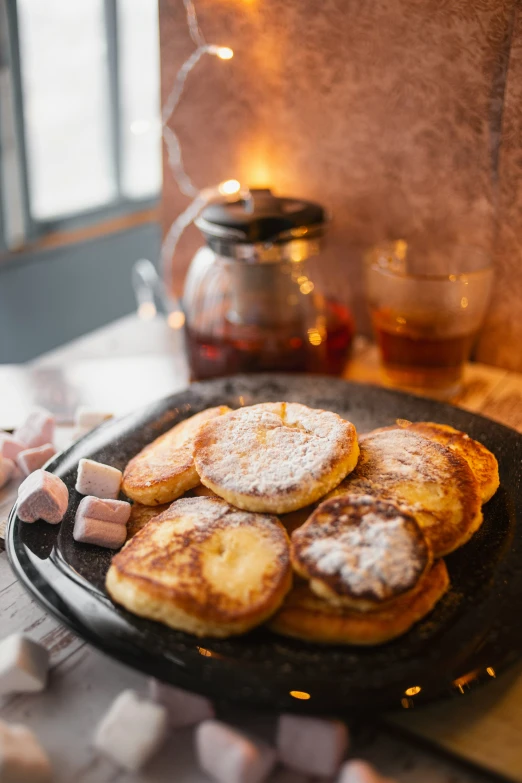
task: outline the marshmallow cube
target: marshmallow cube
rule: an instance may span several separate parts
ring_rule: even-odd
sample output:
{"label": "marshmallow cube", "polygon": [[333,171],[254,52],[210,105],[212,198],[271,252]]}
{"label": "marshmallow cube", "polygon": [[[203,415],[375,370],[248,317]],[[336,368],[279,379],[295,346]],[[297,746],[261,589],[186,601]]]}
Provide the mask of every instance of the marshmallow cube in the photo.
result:
{"label": "marshmallow cube", "polygon": [[10,481],[14,474],[15,470],[15,464],[11,459],[4,457],[0,455],[0,489],[6,485]]}
{"label": "marshmallow cube", "polygon": [[119,549],[126,540],[127,532],[127,524],[131,511],[131,506],[128,502],[109,499],[101,499],[91,496],[86,496],[80,503],[76,513],[73,537],[78,542],[97,545],[112,549]]}
{"label": "marshmallow cube", "polygon": [[76,410],[74,422],[76,427],[84,429],[88,431],[98,426],[105,421],[111,419],[114,414],[104,411],[100,411],[84,406],[79,406],[77,410]]}
{"label": "marshmallow cube", "polygon": [[14,439],[24,444],[28,448],[33,448],[54,442],[53,441],[55,425],[55,419],[53,415],[44,409],[40,408],[35,408],[29,415],[23,424],[14,431]]}
{"label": "marshmallow cube", "polygon": [[367,762],[360,760],[352,760],[345,763],[341,768],[337,783],[393,783],[393,781],[383,777]]}
{"label": "marshmallow cube", "polygon": [[50,783],[52,776],[52,771],[49,759],[47,755],[40,745],[35,735],[26,726],[15,724],[10,724],[0,721],[0,780],[4,783]]}
{"label": "marshmallow cube", "polygon": [[69,494],[66,485],[59,477],[44,470],[36,470],[23,481],[18,490],[18,504],[17,513],[20,521],[32,523],[41,518],[48,523],[55,524],[61,522],[67,510]]}
{"label": "marshmallow cube", "polygon": [[127,690],[120,693],[105,716],[97,727],[93,743],[98,751],[109,758],[118,766],[130,771],[138,771],[158,749],[166,737],[167,729],[167,711],[163,706],[141,699],[135,691]]}
{"label": "marshmallow cube", "polygon": [[204,697],[162,683],[155,679],[149,679],[149,694],[152,700],[163,705],[167,709],[170,727],[179,728],[194,725],[208,719],[214,718],[215,712],[212,703]]}
{"label": "marshmallow cube", "polygon": [[27,476],[44,465],[56,452],[55,447],[49,443],[42,446],[24,450],[18,454],[17,461],[18,466],[24,475]]}
{"label": "marshmallow cube", "polygon": [[208,720],[201,723],[196,730],[195,737],[196,747],[199,764],[203,771],[220,783],[262,783],[269,775],[276,761],[276,751],[264,743],[253,741],[235,729],[225,724],[215,720]]}
{"label": "marshmallow cube", "polygon": [[16,461],[18,454],[27,448],[25,444],[17,440],[8,433],[0,432],[0,455],[13,461]]}
{"label": "marshmallow cube", "polygon": [[93,496],[104,499],[116,499],[119,493],[122,479],[122,472],[115,468],[89,459],[80,459],[78,468],[77,479],[75,488],[80,494]]}
{"label": "marshmallow cube", "polygon": [[277,746],[281,762],[289,768],[312,775],[329,777],[337,772],[348,746],[348,731],[346,726],[341,722],[285,714],[280,716],[278,723],[277,736]]}
{"label": "marshmallow cube", "polygon": [[[0,695],[14,693],[42,691],[46,686],[49,663],[49,654],[46,648],[21,634],[13,634],[0,641]],[[4,779],[0,775],[0,780]]]}

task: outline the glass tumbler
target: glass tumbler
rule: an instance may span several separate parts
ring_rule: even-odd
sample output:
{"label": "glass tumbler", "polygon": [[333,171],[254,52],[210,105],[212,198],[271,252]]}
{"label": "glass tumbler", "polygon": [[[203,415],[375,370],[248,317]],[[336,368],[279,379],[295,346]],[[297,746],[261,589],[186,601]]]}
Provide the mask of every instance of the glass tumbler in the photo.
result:
{"label": "glass tumbler", "polygon": [[459,246],[446,249],[423,251],[409,248],[406,242],[399,240],[375,248],[368,254],[365,267],[367,297],[374,331],[386,380],[393,385],[415,392],[445,399],[455,396],[461,388],[464,365],[469,358],[489,302],[493,278],[493,270],[485,253],[477,248]]}

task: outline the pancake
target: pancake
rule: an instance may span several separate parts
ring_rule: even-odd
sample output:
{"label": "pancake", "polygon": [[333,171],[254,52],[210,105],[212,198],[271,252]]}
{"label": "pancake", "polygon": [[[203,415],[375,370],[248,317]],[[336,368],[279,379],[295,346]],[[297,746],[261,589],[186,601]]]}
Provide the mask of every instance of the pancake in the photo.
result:
{"label": "pancake", "polygon": [[381,608],[371,612],[360,612],[334,605],[315,595],[303,581],[297,584],[288,595],[282,607],[269,623],[269,628],[278,634],[320,644],[359,645],[375,645],[384,643],[402,635],[431,611],[449,588],[449,577],[443,560],[438,560],[420,580],[414,590],[389,602]]}
{"label": "pancake", "polygon": [[133,503],[131,507],[130,517],[127,526],[127,540],[128,540],[138,533],[151,519],[159,515],[169,507],[169,504],[164,504],[157,506],[147,506],[137,503]]}
{"label": "pancake", "polygon": [[230,410],[226,405],[205,410],[179,423],[148,445],[128,463],[123,474],[122,490],[129,498],[144,505],[152,506],[170,502],[178,498],[188,490],[198,485],[200,481],[192,455],[194,439],[202,425],[209,420],[221,416]]}
{"label": "pancake", "polygon": [[302,404],[278,402],[260,404],[242,408],[208,422],[203,426],[196,437],[194,447],[194,462],[202,483],[230,503],[242,509],[259,512],[286,513],[302,508],[316,501],[335,486],[355,467],[359,455],[355,427],[334,413],[310,408]]}
{"label": "pancake", "polygon": [[473,439],[465,433],[447,425],[430,422],[409,422],[405,420],[397,420],[397,426],[442,444],[456,452],[465,459],[478,482],[481,496],[482,503],[487,502],[495,493],[499,485],[499,478],[498,463],[494,455],[484,446],[480,442]]}
{"label": "pancake", "polygon": [[434,558],[442,557],[466,543],[482,523],[481,501],[478,483],[467,463],[458,453],[440,444],[403,429],[390,429],[367,434],[360,438],[360,458],[356,469],[329,496],[353,493],[371,495],[403,505],[414,514],[431,546]]}
{"label": "pancake", "polygon": [[145,526],[113,559],[106,578],[106,588],[112,599],[137,615],[159,621],[171,627],[197,635],[223,638],[245,632],[265,621],[278,609],[291,585],[291,571],[288,535],[276,517],[239,511],[220,499],[202,497],[179,500]]}
{"label": "pancake", "polygon": [[364,495],[343,495],[323,502],[304,525],[297,529],[291,536],[291,554],[294,570],[308,582],[312,592],[332,603],[362,611],[371,611],[414,589],[421,578],[432,565],[432,555],[424,535],[414,516],[399,509],[397,505]]}

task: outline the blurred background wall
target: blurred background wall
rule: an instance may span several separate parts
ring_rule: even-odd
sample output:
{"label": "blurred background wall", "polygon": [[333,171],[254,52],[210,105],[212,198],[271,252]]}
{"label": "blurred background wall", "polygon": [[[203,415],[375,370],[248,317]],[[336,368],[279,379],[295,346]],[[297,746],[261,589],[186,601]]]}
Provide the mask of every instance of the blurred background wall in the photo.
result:
{"label": "blurred background wall", "polygon": [[[478,359],[522,371],[522,135],[522,15],[517,0],[229,0],[197,0],[198,16],[207,40],[234,48],[234,59],[224,62],[206,57],[193,73],[172,122],[181,140],[186,169],[199,188],[233,178],[251,186],[271,186],[277,193],[317,199],[332,211],[328,253],[335,259],[336,284],[343,297],[352,301],[360,330],[369,330],[362,292],[361,257],[365,248],[383,238],[402,238],[419,246],[467,244],[491,253],[499,271],[490,315],[478,347]],[[195,47],[187,34],[183,4],[177,0],[160,0],[162,96],[165,101],[179,65]],[[188,262],[202,240],[194,227],[185,234],[174,258],[174,280],[179,293]],[[187,203],[164,163],[163,219],[165,228]]]}

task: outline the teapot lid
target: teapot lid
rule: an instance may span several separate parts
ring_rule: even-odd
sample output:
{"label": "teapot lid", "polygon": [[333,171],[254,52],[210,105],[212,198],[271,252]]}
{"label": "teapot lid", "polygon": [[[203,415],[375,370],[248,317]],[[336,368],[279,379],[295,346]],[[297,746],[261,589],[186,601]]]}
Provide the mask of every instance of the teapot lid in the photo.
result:
{"label": "teapot lid", "polygon": [[317,237],[323,233],[326,216],[324,208],[316,203],[299,199],[275,196],[269,189],[251,189],[246,196],[242,195],[235,201],[216,201],[209,204],[197,219],[195,223],[212,246],[217,239],[228,243],[259,244],[271,244],[288,242],[298,238],[303,239]]}

